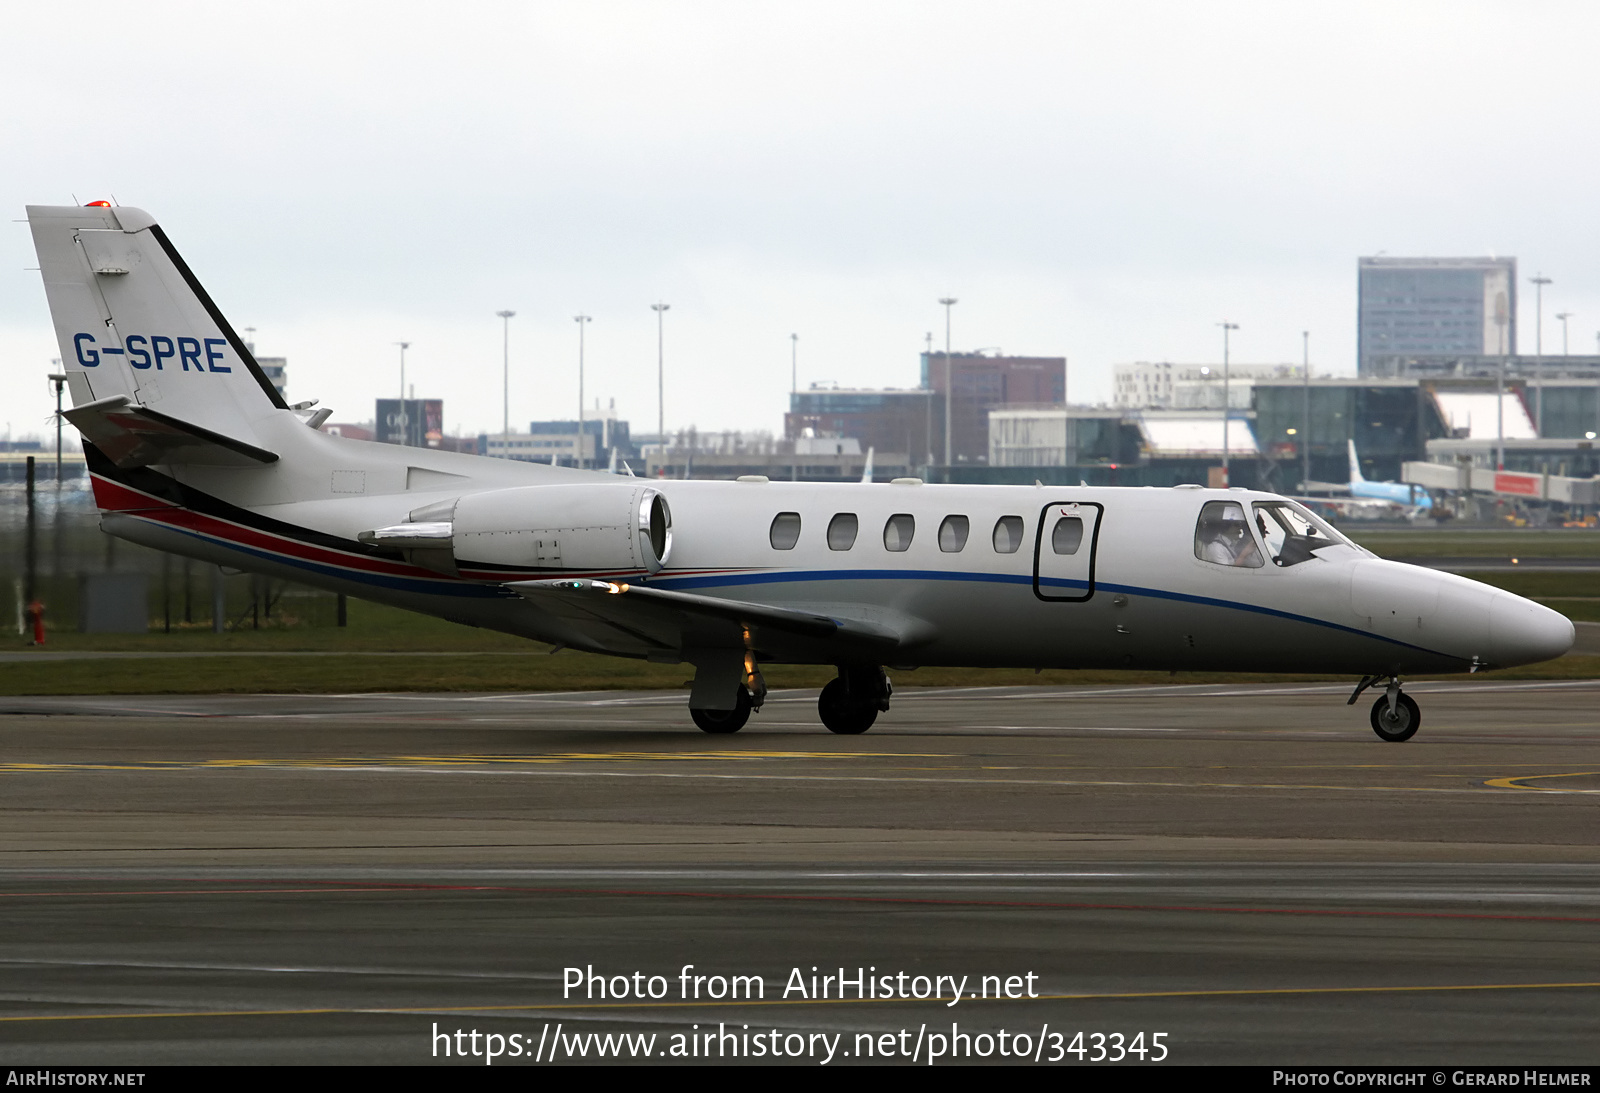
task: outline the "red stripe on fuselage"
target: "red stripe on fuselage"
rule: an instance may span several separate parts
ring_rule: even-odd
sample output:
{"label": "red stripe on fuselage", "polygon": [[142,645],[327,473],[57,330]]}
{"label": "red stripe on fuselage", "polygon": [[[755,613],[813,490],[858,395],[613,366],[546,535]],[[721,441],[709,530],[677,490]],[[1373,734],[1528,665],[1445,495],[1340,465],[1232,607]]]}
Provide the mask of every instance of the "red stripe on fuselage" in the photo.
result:
{"label": "red stripe on fuselage", "polygon": [[109,512],[138,512],[153,509],[169,509],[175,507],[172,503],[140,492],[98,475],[91,475],[91,482],[94,496],[98,509]]}
{"label": "red stripe on fuselage", "polygon": [[453,580],[445,575],[406,564],[318,546],[288,537],[260,531],[234,522],[212,517],[96,476],[93,480],[97,504],[104,510],[135,514],[154,522],[200,534],[236,545],[250,547],[318,563],[390,576],[414,577],[432,580]]}

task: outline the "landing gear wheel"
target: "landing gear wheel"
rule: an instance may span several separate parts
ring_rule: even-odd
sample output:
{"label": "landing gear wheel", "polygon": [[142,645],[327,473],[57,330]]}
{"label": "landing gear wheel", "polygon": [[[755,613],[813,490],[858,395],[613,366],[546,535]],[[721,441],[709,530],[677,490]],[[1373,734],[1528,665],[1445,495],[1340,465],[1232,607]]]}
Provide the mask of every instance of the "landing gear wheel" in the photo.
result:
{"label": "landing gear wheel", "polygon": [[853,735],[863,733],[872,726],[879,711],[873,700],[863,700],[849,691],[843,679],[835,678],[824,687],[818,701],[819,716],[825,727],[837,734]]}
{"label": "landing gear wheel", "polygon": [[1371,724],[1374,731],[1381,739],[1391,742],[1402,742],[1411,738],[1420,726],[1420,711],[1416,701],[1403,693],[1398,696],[1395,710],[1391,715],[1388,696],[1379,697],[1372,707]]}
{"label": "landing gear wheel", "polygon": [[726,711],[691,708],[690,713],[695,724],[704,732],[714,734],[730,734],[739,731],[748,721],[753,705],[751,695],[742,685],[739,689],[735,709]]}

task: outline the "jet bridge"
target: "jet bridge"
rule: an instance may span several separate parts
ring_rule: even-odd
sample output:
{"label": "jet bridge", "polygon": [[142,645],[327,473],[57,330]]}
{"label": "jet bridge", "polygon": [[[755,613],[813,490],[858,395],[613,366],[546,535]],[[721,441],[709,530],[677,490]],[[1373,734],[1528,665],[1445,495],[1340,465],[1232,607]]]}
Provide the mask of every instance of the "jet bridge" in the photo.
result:
{"label": "jet bridge", "polygon": [[1548,474],[1504,471],[1458,463],[1405,462],[1402,469],[1402,481],[1434,490],[1483,493],[1526,501],[1539,501],[1568,505],[1594,506],[1600,499],[1600,480]]}

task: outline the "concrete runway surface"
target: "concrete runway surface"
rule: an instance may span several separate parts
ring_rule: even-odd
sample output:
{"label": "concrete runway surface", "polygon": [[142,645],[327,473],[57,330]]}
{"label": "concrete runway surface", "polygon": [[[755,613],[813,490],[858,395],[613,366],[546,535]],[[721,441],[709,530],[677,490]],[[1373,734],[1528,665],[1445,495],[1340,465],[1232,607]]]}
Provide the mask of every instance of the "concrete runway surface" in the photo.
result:
{"label": "concrete runway surface", "polygon": [[815,720],[815,693],[777,692],[741,734],[715,738],[692,729],[680,694],[242,696],[0,699],[0,1063],[118,1065],[194,1062],[468,1063],[513,1066],[586,1059],[788,1062],[1001,1062],[1246,1063],[1595,1064],[1600,1003],[1600,682],[1461,682],[1408,684],[1424,711],[1420,734],[1403,746],[1379,742],[1343,685],[904,689],[863,737],[832,737]]}

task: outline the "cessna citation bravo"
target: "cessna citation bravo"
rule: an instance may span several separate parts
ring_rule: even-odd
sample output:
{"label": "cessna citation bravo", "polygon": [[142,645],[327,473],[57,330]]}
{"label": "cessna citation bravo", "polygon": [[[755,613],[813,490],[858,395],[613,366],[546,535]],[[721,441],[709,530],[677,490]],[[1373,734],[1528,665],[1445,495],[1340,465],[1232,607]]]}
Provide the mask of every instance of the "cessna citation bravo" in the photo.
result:
{"label": "cessna citation bravo", "polygon": [[836,665],[818,703],[821,722],[834,733],[863,733],[890,704],[888,669],[947,666],[1347,673],[1360,679],[1349,701],[1378,684],[1370,724],[1383,740],[1408,740],[1421,723],[1417,702],[1401,691],[1402,676],[1528,664],[1562,655],[1575,639],[1572,623],[1547,607],[1460,577],[1378,559],[1293,500],[1245,490],[932,485],[908,478],[885,484],[659,481],[347,439],[320,431],[330,411],[284,401],[153,218],[144,211],[100,203],[27,209],[72,396],[66,416],[81,432],[103,530],[133,542],[229,567],[260,572],[560,646],[694,667],[689,714],[706,733],[737,732],[764,700],[763,663]]}

